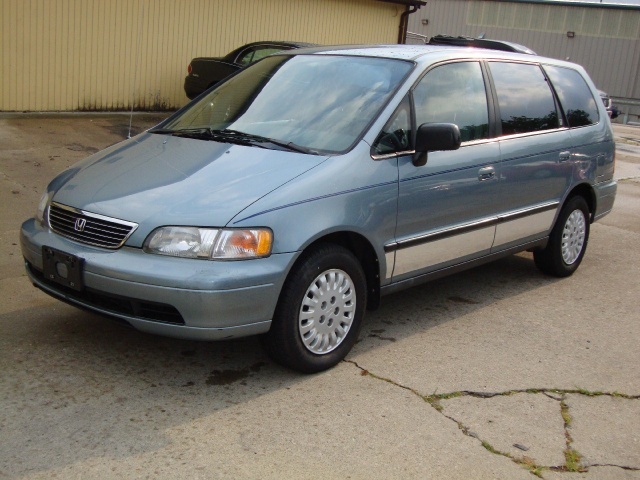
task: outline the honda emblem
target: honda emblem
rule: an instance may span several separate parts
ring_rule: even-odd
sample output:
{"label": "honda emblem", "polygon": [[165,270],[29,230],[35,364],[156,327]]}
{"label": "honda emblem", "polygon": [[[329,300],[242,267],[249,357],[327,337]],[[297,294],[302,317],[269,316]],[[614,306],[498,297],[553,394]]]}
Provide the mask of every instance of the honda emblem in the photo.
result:
{"label": "honda emblem", "polygon": [[83,232],[86,225],[86,219],[82,218],[77,218],[75,221],[74,230],[78,232]]}

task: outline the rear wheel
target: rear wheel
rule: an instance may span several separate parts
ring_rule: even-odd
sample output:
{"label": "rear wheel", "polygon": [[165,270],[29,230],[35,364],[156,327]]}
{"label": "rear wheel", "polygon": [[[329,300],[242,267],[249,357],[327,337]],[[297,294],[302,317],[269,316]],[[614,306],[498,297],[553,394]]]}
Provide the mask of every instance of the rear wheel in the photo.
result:
{"label": "rear wheel", "polygon": [[580,265],[586,250],[589,234],[589,209],[584,197],[576,196],[569,199],[563,207],[552,231],[546,249],[534,251],[534,260],[536,265],[543,273],[559,277],[565,277],[571,275]]}
{"label": "rear wheel", "polygon": [[294,267],[283,288],[270,330],[263,338],[263,343],[270,356],[280,364],[305,373],[313,373],[330,368],[343,359],[351,349],[358,337],[366,304],[366,279],[360,263],[348,249],[337,245],[326,244],[317,247],[306,253]]}

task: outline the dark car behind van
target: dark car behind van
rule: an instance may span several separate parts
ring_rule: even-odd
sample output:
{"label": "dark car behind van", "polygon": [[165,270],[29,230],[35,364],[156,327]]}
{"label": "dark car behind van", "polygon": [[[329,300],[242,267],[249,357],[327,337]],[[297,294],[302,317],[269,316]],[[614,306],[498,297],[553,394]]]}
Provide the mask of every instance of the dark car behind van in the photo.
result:
{"label": "dark car behind van", "polygon": [[185,79],[184,87],[187,98],[192,99],[230,75],[250,64],[269,55],[280,51],[312,46],[313,44],[298,42],[274,41],[261,41],[247,44],[234,50],[223,57],[200,57],[192,59],[187,69],[188,73]]}

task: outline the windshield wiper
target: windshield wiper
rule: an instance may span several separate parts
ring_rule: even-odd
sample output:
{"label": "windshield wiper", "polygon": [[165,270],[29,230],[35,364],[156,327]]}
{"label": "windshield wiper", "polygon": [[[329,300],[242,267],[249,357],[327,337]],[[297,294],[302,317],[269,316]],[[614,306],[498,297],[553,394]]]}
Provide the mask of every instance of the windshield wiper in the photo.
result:
{"label": "windshield wiper", "polygon": [[269,143],[288,150],[301,153],[318,155],[319,153],[316,151],[303,146],[298,145],[293,142],[287,142],[263,136],[230,129],[225,129],[223,130],[214,130],[213,132],[222,134],[223,135],[229,135],[235,138],[260,144],[265,143]]}
{"label": "windshield wiper", "polygon": [[208,127],[199,127],[174,130],[172,129],[160,129],[150,130],[150,133],[164,134],[168,134],[181,137],[222,141],[247,146],[257,146],[263,148],[268,148],[263,145],[269,143],[278,147],[291,151],[308,154],[319,155],[317,151],[298,145],[293,142],[286,142],[259,135],[239,131],[230,129],[215,130]]}
{"label": "windshield wiper", "polygon": [[177,136],[191,138],[211,138],[216,136],[215,131],[214,131],[207,127],[196,127],[198,128],[172,129],[158,129],[150,130],[149,133],[164,134],[168,134],[173,136]]}

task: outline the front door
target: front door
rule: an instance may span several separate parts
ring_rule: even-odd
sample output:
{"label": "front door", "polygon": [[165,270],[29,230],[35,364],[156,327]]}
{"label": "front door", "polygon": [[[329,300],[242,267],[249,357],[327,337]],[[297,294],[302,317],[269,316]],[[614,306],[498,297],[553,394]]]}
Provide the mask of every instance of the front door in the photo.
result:
{"label": "front door", "polygon": [[494,240],[496,199],[499,171],[499,142],[490,139],[488,105],[483,71],[480,62],[466,61],[441,65],[431,69],[413,90],[415,125],[426,123],[456,123],[461,131],[462,145],[457,151],[429,152],[426,166],[414,166],[411,155],[399,157],[399,196],[393,281],[399,281],[488,254]]}

